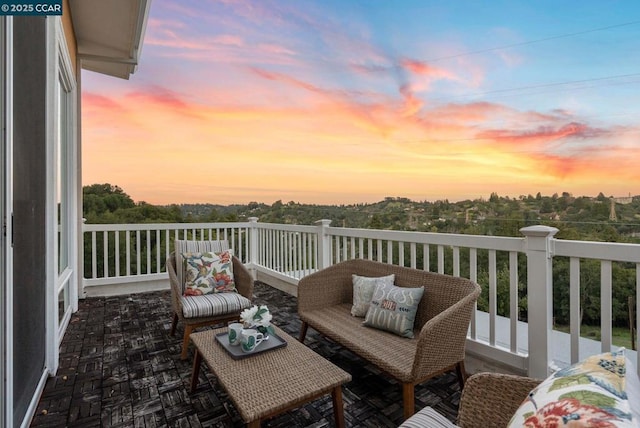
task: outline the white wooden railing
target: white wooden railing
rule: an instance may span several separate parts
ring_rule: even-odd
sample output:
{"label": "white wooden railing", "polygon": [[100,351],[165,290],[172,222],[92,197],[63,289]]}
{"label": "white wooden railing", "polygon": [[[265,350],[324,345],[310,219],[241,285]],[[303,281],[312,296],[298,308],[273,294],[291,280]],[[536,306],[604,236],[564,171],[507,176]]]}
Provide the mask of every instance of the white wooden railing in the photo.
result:
{"label": "white wooden railing", "polygon": [[[164,261],[171,250],[174,239],[227,239],[238,257],[251,269],[294,285],[307,274],[341,261],[356,258],[362,258],[470,278],[486,285],[483,298],[488,301],[488,311],[477,311],[471,325],[467,347],[468,351],[537,377],[546,377],[549,367],[563,360],[568,364],[594,352],[594,343],[603,351],[612,350],[612,266],[616,263],[630,263],[635,265],[636,291],[636,314],[640,297],[640,245],[561,240],[554,238],[557,229],[545,226],[534,226],[521,229],[523,237],[499,237],[330,227],[330,220],[321,220],[312,226],[259,223],[255,217],[247,222],[228,223],[96,225],[84,225],[85,251],[85,288],[166,279]],[[580,338],[580,262],[589,259],[598,260],[601,267],[601,343]],[[570,261],[569,284],[558,284],[554,286],[570,288],[570,333],[561,337],[553,328],[552,300],[553,296],[552,270],[554,257],[566,257]],[[500,315],[497,308],[499,276],[505,272],[498,272],[498,265],[508,267],[509,315]],[[525,285],[528,302],[527,323],[518,319],[518,298]],[[568,337],[566,348],[557,344]],[[634,361],[637,353],[630,352]],[[478,278],[480,272],[486,277]]]}
{"label": "white wooden railing", "polygon": [[103,285],[147,281],[167,278],[165,267],[165,262],[169,254],[173,249],[173,240],[178,239],[201,240],[214,240],[223,239],[228,240],[236,255],[244,262],[248,262],[249,236],[249,223],[194,223],[162,224],[83,224],[84,246],[84,287],[94,287]]}

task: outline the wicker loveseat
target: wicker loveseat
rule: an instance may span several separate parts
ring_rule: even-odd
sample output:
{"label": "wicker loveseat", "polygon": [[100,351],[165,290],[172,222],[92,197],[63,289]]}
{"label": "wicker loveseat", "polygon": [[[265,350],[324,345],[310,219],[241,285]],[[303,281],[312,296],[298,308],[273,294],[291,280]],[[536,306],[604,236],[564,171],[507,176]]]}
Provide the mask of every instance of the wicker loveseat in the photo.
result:
{"label": "wicker loveseat", "polygon": [[[298,284],[298,311],[302,324],[299,341],[303,342],[309,326],[370,362],[389,375],[403,383],[404,418],[410,417],[415,411],[414,386],[438,374],[455,369],[463,386],[465,374],[463,362],[465,354],[465,344],[469,324],[480,289],[477,284],[467,279],[366,260],[356,259],[336,264],[303,278]],[[415,338],[411,339],[362,325],[363,319],[351,315],[353,292],[352,274],[368,277],[379,277],[395,273],[395,285],[401,287],[424,287],[424,293],[418,306],[414,327]]]}

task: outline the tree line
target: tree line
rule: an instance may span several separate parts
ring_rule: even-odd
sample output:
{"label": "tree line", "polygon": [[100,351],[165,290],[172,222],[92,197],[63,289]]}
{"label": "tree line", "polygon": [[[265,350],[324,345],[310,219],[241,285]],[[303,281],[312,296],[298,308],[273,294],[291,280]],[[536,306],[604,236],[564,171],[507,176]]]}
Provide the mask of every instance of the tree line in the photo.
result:
{"label": "tree line", "polygon": [[[83,186],[83,215],[87,223],[155,223],[228,222],[243,221],[250,217],[258,217],[262,223],[313,224],[320,219],[332,219],[332,226],[362,228],[521,237],[520,228],[538,224],[555,226],[561,231],[555,236],[562,239],[614,242],[640,243],[640,195],[617,200],[601,193],[594,197],[583,196],[575,197],[567,192],[550,196],[536,195],[522,195],[516,198],[491,193],[489,198],[451,202],[447,200],[430,201],[414,201],[400,197],[388,197],[377,203],[341,205],[319,205],[277,201],[270,205],[256,202],[227,206],[212,204],[176,204],[161,206],[135,201],[122,188],[107,183]],[[586,325],[600,325],[600,266],[598,261],[582,260],[580,272],[581,320]],[[613,325],[622,327],[629,326],[628,298],[635,296],[635,264],[613,263]],[[561,325],[569,323],[569,259],[555,257],[553,268],[555,322]],[[497,258],[498,314],[510,316],[509,266],[508,255],[499,253]],[[526,322],[527,307],[526,285],[526,259],[522,254],[518,260],[518,318]],[[488,257],[486,251],[478,250],[478,281],[484,290],[478,303],[481,310],[488,310]],[[468,275],[469,264],[468,254],[461,251],[461,275]],[[445,272],[451,274],[454,267],[445,263]]]}

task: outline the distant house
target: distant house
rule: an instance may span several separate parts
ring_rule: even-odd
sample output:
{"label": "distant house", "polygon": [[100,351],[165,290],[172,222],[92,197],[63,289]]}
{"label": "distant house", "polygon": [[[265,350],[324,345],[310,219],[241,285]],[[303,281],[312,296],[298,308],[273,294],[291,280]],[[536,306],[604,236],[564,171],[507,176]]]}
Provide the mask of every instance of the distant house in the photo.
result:
{"label": "distant house", "polygon": [[80,92],[81,68],[125,79],[136,70],[151,0],[62,0],[62,16],[0,16],[0,124],[2,142],[0,152],[0,212],[2,219],[0,242],[0,427],[28,426],[47,378],[56,372],[59,364],[59,345],[73,312],[77,310],[82,261],[81,210],[81,173]]}

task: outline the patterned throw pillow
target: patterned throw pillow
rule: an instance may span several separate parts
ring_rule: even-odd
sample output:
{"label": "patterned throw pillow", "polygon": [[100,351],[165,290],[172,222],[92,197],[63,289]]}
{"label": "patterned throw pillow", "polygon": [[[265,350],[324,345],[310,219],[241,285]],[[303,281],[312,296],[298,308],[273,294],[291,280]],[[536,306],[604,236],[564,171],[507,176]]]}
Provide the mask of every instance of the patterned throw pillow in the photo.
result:
{"label": "patterned throw pillow", "polygon": [[226,240],[195,241],[189,240],[180,240],[176,239],[174,242],[176,261],[176,273],[178,281],[182,288],[182,292],[184,295],[184,280],[185,276],[184,267],[184,259],[182,255],[188,252],[192,253],[199,252],[201,253],[208,252],[220,253],[230,249],[228,241]]}
{"label": "patterned throw pillow", "polygon": [[631,409],[626,390],[626,369],[624,349],[614,352],[610,352],[589,357],[567,368],[558,371],[546,379],[532,391],[511,419],[509,427],[549,426],[560,427],[637,427],[637,421],[633,421]]}
{"label": "patterned throw pillow", "polygon": [[383,283],[393,285],[395,278],[395,274],[382,277],[366,277],[353,274],[352,276],[353,290],[353,305],[351,311],[351,315],[357,317],[364,317],[368,311],[373,294],[376,287],[379,283]]}
{"label": "patterned throw pillow", "polygon": [[185,278],[185,290],[184,295],[189,296],[202,295],[211,293],[230,292],[236,292],[233,273],[232,250],[228,250],[220,253],[208,252],[201,253],[199,252],[191,252],[183,253]]}
{"label": "patterned throw pillow", "polygon": [[424,291],[423,287],[412,288],[404,287],[399,287],[382,283],[377,285],[373,295],[369,309],[366,314],[363,324],[372,327],[392,332],[401,336],[409,338],[414,338],[413,328],[418,306],[422,298]]}

